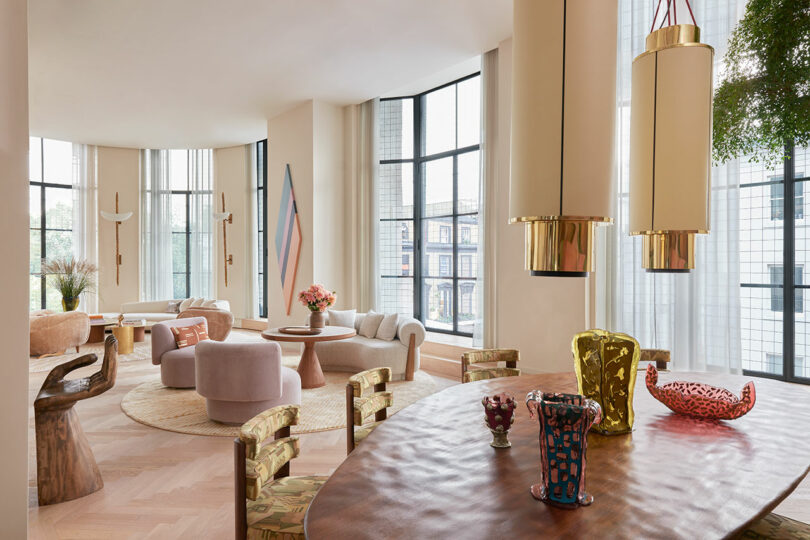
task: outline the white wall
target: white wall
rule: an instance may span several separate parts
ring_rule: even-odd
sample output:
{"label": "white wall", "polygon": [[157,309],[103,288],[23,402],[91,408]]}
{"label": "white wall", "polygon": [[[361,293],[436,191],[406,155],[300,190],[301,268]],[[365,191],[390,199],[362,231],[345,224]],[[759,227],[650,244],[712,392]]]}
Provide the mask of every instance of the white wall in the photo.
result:
{"label": "white wall", "polygon": [[586,293],[589,280],[580,278],[531,277],[524,267],[524,225],[508,225],[509,205],[511,95],[511,39],[500,43],[498,52],[499,101],[497,197],[493,204],[495,211],[491,221],[496,228],[497,256],[496,315],[497,319],[496,342],[498,347],[518,348],[521,352],[521,368],[529,372],[551,372],[570,371],[574,368],[570,344],[574,334],[586,329]]}
{"label": "white wall", "polygon": [[302,245],[294,289],[296,292],[317,282],[338,293],[337,309],[345,306],[341,303],[342,291],[346,290],[344,215],[344,112],[342,108],[318,101],[309,101],[268,121],[268,259],[267,263],[268,283],[268,322],[269,326],[298,325],[306,323],[309,311],[294,299],[292,304],[291,315],[287,316],[282,293],[279,269],[275,249],[275,235],[285,168],[289,163],[301,227]]}
{"label": "white wall", "polygon": [[99,263],[98,286],[99,312],[119,312],[122,303],[140,301],[140,154],[138,149],[107,147],[99,146],[96,151],[97,161],[98,206],[100,211],[114,212],[115,206],[115,193],[119,193],[119,211],[124,212],[132,212],[133,216],[119,226],[119,249],[122,256],[119,285],[116,285],[115,245],[115,224],[100,217],[98,219],[99,236],[98,243],[98,255]]}
{"label": "white wall", "polygon": [[290,165],[291,174],[301,226],[302,246],[294,288],[297,291],[313,283],[314,242],[313,221],[313,160],[313,102],[309,101],[268,121],[268,258],[266,266],[268,277],[268,324],[273,327],[305,324],[309,311],[293,299],[290,316],[287,315],[281,288],[280,274],[275,252],[275,234],[286,164]]}
{"label": "white wall", "polygon": [[248,147],[241,145],[214,150],[214,206],[217,212],[222,212],[222,194],[225,194],[226,211],[233,213],[233,224],[227,224],[227,242],[228,254],[233,255],[233,264],[228,266],[228,287],[225,286],[224,265],[225,254],[223,248],[223,223],[214,221],[214,233],[215,237],[213,262],[216,278],[215,298],[229,301],[235,319],[247,318],[252,315],[252,275],[252,256],[253,222],[251,214],[251,191]]}
{"label": "white wall", "polygon": [[28,320],[29,260],[28,171],[27,4],[26,0],[0,0],[0,79],[3,83],[0,87],[0,181],[4,192],[0,200],[0,223],[3,233],[3,263],[0,267],[0,281],[4,308],[0,312],[0,339],[3,345],[3,391],[0,400],[0,424],[3,428],[3,441],[0,452],[0,538],[25,538],[27,533],[28,465]]}
{"label": "white wall", "polygon": [[313,225],[315,250],[313,254],[313,280],[337,292],[336,309],[352,308],[351,297],[348,291],[344,260],[346,256],[348,244],[345,237],[345,213],[348,209],[345,193],[344,172],[344,114],[342,108],[331,104],[315,101],[314,105],[313,130],[314,161],[313,176]]}

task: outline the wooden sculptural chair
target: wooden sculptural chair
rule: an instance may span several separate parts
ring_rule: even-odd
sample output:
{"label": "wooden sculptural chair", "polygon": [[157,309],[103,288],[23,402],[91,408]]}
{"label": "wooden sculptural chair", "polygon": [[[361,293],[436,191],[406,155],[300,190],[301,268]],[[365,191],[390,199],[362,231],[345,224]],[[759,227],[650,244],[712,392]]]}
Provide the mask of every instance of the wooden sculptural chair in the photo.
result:
{"label": "wooden sculptural chair", "polygon": [[79,379],[65,380],[67,374],[82,367],[91,365],[97,361],[97,354],[84,355],[55,367],[45,379],[34,403],[37,458],[37,480],[39,505],[47,505],[71,500],[93,493],[103,487],[103,480],[74,408],[75,402],[102,394],[114,386],[117,372],[117,341],[114,336],[108,336],[105,342],[105,352],[101,369],[90,376]]}
{"label": "wooden sculptural chair", "polygon": [[[387,408],[393,405],[393,393],[386,390],[386,383],[391,382],[392,372],[388,366],[364,371],[356,374],[349,378],[346,389],[347,433],[347,455],[383,421],[387,418]],[[366,419],[374,413],[374,422],[364,425]],[[365,391],[373,386],[373,393],[364,396]]]}
{"label": "wooden sculptural chair", "polygon": [[[480,380],[521,375],[517,365],[520,360],[520,354],[518,350],[512,349],[483,349],[481,350],[468,351],[462,354],[461,360],[462,378],[462,383],[466,383]],[[496,364],[499,362],[504,362],[506,367],[472,367],[476,364]]]}
{"label": "wooden sculptural chair", "polygon": [[303,522],[309,504],[328,477],[322,476],[290,476],[290,460],[299,455],[299,437],[290,437],[290,426],[298,424],[300,409],[299,405],[282,405],[263,412],[251,419],[241,427],[239,437],[234,440],[236,538],[274,538],[293,539],[304,538]]}

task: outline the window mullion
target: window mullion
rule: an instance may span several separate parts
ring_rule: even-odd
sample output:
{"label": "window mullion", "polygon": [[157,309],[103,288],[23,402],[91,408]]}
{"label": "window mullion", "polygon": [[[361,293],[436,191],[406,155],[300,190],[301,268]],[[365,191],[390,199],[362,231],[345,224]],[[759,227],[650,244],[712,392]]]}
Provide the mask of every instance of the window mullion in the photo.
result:
{"label": "window mullion", "polygon": [[789,380],[795,377],[794,366],[795,340],[794,336],[795,332],[795,188],[794,147],[791,140],[785,146],[785,157],[783,161],[784,173],[783,213],[784,217],[783,252],[784,263],[783,286],[783,377]]}
{"label": "window mullion", "polygon": [[44,171],[44,139],[40,138],[40,177],[43,183],[40,187],[40,244],[40,251],[41,295],[41,309],[46,309],[47,300],[46,277],[43,271],[42,266],[47,257],[46,244],[47,246],[46,237],[47,224],[46,221],[46,197]]}
{"label": "window mullion", "polygon": [[422,143],[424,126],[421,97],[413,97],[413,123],[414,143],[413,150],[414,154],[413,175],[413,211],[414,235],[413,250],[414,258],[413,305],[414,317],[424,323],[425,321],[422,303],[422,291],[423,287],[422,272],[423,256],[422,258],[423,237],[422,216],[424,203],[422,169],[422,156],[423,150]]}

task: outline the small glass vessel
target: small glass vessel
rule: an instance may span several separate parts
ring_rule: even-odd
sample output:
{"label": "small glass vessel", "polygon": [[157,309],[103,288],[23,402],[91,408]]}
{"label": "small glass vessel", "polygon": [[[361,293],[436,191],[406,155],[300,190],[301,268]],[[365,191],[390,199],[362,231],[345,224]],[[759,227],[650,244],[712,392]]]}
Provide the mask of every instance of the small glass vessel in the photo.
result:
{"label": "small glass vessel", "polygon": [[591,505],[593,497],[585,491],[585,479],[587,440],[587,433],[591,426],[601,420],[601,409],[598,403],[581,395],[571,394],[547,393],[536,390],[527,394],[526,403],[531,417],[537,415],[540,426],[539,436],[541,460],[540,474],[541,478],[540,483],[532,485],[530,491],[533,497],[551,505],[566,508]]}
{"label": "small glass vessel", "polygon": [[512,446],[508,439],[508,432],[514,422],[514,411],[516,406],[514,398],[504,393],[489,397],[484,397],[482,401],[485,411],[484,423],[489,428],[493,435],[493,441],[489,444],[496,448],[507,448]]}

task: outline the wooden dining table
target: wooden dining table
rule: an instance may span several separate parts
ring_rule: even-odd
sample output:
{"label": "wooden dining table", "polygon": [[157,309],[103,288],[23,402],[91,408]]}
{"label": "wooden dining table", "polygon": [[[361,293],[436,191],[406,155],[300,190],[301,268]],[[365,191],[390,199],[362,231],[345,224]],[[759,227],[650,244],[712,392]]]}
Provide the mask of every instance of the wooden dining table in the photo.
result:
{"label": "wooden dining table", "polygon": [[[528,488],[539,480],[539,421],[530,418],[523,401],[530,390],[576,393],[574,373],[530,375],[489,380],[453,386],[412,404],[382,423],[346,458],[314,498],[304,519],[307,538],[398,538],[731,538],[771,511],[798,486],[810,467],[810,388],[756,377],[757,403],[747,415],[732,421],[704,421],[675,414],[651,396],[644,384],[644,373],[639,372],[634,393],[635,424],[632,434],[607,436],[588,433],[586,489],[595,498],[592,505],[571,510],[552,507],[532,498]],[[492,436],[485,426],[481,397],[506,391],[521,402],[509,438],[512,448],[498,449],[489,446]],[[750,377],[711,373],[660,373],[659,384],[677,380],[697,381],[727,388],[737,395]]]}

